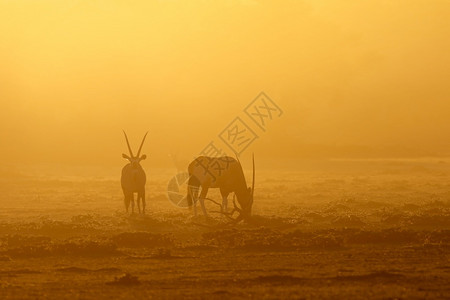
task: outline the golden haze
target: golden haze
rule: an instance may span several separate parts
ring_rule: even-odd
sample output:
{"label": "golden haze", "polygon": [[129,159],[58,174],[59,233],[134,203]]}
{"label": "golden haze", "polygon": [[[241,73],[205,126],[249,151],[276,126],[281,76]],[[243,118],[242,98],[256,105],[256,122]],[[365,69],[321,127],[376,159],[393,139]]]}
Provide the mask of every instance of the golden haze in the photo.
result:
{"label": "golden haze", "polygon": [[150,156],[148,164],[169,163],[168,153],[178,151],[189,157],[194,155],[223,129],[260,91],[264,91],[283,108],[284,113],[250,149],[261,157],[398,157],[443,156],[449,154],[449,115],[450,42],[449,1],[259,1],[255,0],[227,1],[48,1],[4,1],[0,2],[0,116],[1,161],[6,164],[43,163],[115,165],[126,150],[121,130],[126,129],[135,148],[146,130],[150,131],[144,152]]}
{"label": "golden haze", "polygon": [[[450,0],[79,0],[0,0],[0,299],[230,299],[450,299],[450,121],[450,43]],[[221,144],[218,134],[238,115],[260,135],[239,160],[201,158],[188,164],[212,139]],[[263,90],[283,109],[283,116],[270,122],[265,133],[250,121],[242,110]],[[122,129],[126,131],[135,155],[129,155]],[[148,130],[140,155],[138,148]]]}

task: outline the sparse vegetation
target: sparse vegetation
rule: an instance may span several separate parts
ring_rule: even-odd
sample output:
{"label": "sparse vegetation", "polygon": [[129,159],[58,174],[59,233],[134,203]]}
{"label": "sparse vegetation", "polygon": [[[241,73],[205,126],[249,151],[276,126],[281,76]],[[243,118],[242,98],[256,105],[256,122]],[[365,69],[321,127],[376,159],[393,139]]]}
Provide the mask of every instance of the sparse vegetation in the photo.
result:
{"label": "sparse vegetation", "polygon": [[[164,189],[167,178],[153,176],[151,184],[146,187],[149,193],[147,215],[128,215],[124,213],[121,195],[116,181],[75,181],[47,189],[44,179],[22,178],[21,185],[11,185],[5,195],[14,199],[6,204],[0,224],[0,280],[2,298],[45,296],[49,294],[74,297],[82,291],[88,299],[100,294],[105,297],[127,298],[129,286],[138,296],[173,297],[183,295],[221,297],[261,297],[269,288],[283,297],[295,297],[300,294],[307,297],[325,297],[334,291],[351,298],[366,295],[398,297],[445,297],[450,293],[444,288],[449,279],[450,229],[450,198],[446,176],[433,176],[428,165],[428,173],[417,177],[402,173],[381,175],[376,171],[365,171],[363,176],[324,174],[293,174],[289,182],[280,187],[284,174],[261,174],[256,192],[252,217],[237,225],[230,224],[228,219],[218,213],[208,220],[202,216],[194,217],[189,211],[173,206],[160,191]],[[99,190],[118,196],[111,199],[100,195]],[[29,198],[29,190],[38,191],[39,198]],[[212,193],[210,197],[219,199],[220,195]],[[218,209],[211,204],[210,209]]]}

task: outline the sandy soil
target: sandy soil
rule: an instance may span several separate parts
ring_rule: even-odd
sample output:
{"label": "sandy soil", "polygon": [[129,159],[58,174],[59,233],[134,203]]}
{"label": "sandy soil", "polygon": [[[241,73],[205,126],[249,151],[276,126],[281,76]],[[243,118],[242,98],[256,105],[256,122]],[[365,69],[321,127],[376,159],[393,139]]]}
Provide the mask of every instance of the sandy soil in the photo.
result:
{"label": "sandy soil", "polygon": [[[176,207],[167,199],[166,189],[173,172],[169,171],[155,175],[148,171],[148,208],[146,216],[125,214],[118,178],[54,178],[50,176],[26,176],[3,173],[0,179],[0,299],[71,298],[129,298],[133,297],[176,298],[337,298],[450,298],[450,166],[443,162],[379,162],[342,163],[323,168],[298,171],[259,171],[253,217],[249,223],[230,226],[222,215],[211,214],[211,218],[195,217],[186,209]],[[209,197],[220,199],[215,190]],[[209,210],[215,210],[214,205],[209,202]]]}

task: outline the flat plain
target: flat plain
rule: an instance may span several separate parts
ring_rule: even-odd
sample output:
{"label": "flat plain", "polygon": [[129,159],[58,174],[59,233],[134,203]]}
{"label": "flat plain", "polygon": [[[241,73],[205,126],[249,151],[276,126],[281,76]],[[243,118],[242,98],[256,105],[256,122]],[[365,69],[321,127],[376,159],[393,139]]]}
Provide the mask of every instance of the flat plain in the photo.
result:
{"label": "flat plain", "polygon": [[[225,216],[211,212],[209,218],[194,216],[189,209],[176,206],[167,199],[167,184],[174,174],[173,170],[148,170],[147,195],[147,211],[145,215],[125,213],[118,177],[71,177],[3,172],[0,176],[0,299],[77,299],[179,298],[253,298],[257,299],[302,298],[409,298],[450,298],[450,162],[429,159],[418,161],[406,160],[312,162],[296,170],[258,170],[252,219],[233,226]],[[218,191],[212,191],[209,196],[214,199],[220,199]],[[218,210],[213,203],[208,203],[209,211]]]}

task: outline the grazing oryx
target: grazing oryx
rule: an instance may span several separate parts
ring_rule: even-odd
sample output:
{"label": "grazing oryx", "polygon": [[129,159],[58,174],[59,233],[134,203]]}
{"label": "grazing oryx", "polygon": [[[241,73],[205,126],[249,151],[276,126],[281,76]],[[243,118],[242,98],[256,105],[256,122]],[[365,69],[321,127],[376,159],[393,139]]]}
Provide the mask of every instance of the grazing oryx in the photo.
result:
{"label": "grazing oryx", "polygon": [[123,190],[124,196],[124,202],[127,213],[131,201],[132,207],[132,213],[134,213],[134,193],[137,193],[137,204],[139,213],[141,213],[140,206],[140,198],[142,201],[142,213],[145,213],[145,208],[146,204],[145,197],[145,190],[146,176],[145,172],[140,164],[140,161],[146,159],[146,155],[145,154],[141,156],[140,155],[141,150],[148,132],[145,135],[142,141],[136,156],[134,156],[129,143],[125,130],[124,133],[128,148],[130,156],[123,154],[121,156],[129,161],[129,163],[123,167],[121,177],[121,185]]}
{"label": "grazing oryx", "polygon": [[[206,217],[207,215],[204,203],[209,188],[220,188],[223,201],[221,207],[221,213],[231,217],[235,210],[240,214],[234,221],[237,222],[250,218],[253,201],[255,178],[255,164],[253,155],[253,176],[252,187],[247,187],[246,181],[240,161],[228,156],[220,157],[212,157],[200,156],[190,163],[188,169],[189,177],[187,198],[188,206],[194,206],[194,213],[197,214],[196,207],[196,200],[199,199],[203,212]],[[229,215],[227,212],[227,198],[230,193],[234,193],[241,208],[237,207],[233,199],[234,209]],[[199,186],[202,188],[199,198],[198,197]]]}

